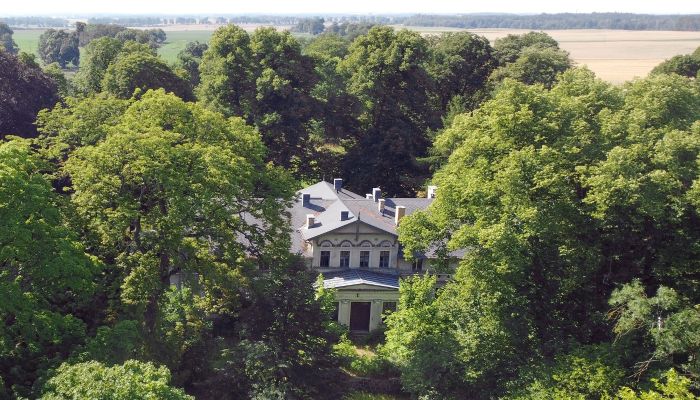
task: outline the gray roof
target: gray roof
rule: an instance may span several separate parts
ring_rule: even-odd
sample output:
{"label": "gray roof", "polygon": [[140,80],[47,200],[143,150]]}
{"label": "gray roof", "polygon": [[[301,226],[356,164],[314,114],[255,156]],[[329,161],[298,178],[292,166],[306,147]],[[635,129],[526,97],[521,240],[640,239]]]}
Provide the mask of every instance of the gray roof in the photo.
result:
{"label": "gray roof", "polygon": [[[422,198],[385,198],[385,208],[383,212],[379,212],[377,202],[344,189],[336,191],[331,183],[322,181],[297,192],[298,198],[291,210],[293,227],[296,235],[301,237],[301,242],[296,238],[292,240],[302,244],[305,241],[347,225],[360,221],[390,234],[397,235],[396,226],[394,219],[396,206],[406,206],[406,215],[427,208],[434,199]],[[314,224],[310,228],[306,227],[306,214],[313,214],[315,218]],[[302,205],[301,194],[309,194],[312,200],[306,205]],[[341,220],[341,211],[348,211],[348,218]]]}
{"label": "gray roof", "polygon": [[344,287],[364,284],[392,289],[399,289],[399,279],[398,275],[380,273],[368,270],[358,269],[345,269],[340,271],[324,274],[324,288],[340,288]]}

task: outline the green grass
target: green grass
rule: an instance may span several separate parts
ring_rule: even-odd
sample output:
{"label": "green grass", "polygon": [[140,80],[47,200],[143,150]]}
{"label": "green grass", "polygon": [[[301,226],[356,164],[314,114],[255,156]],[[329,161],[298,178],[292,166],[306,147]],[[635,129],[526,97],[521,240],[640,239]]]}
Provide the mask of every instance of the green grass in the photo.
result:
{"label": "green grass", "polygon": [[158,53],[166,62],[171,63],[175,61],[178,53],[185,47],[188,42],[197,41],[204,43],[207,43],[214,31],[192,31],[170,31],[166,32],[167,36],[166,42],[158,49]]}
{"label": "green grass", "polygon": [[40,35],[45,31],[42,29],[13,29],[14,31],[13,38],[20,50],[28,53],[38,55],[38,44]]}

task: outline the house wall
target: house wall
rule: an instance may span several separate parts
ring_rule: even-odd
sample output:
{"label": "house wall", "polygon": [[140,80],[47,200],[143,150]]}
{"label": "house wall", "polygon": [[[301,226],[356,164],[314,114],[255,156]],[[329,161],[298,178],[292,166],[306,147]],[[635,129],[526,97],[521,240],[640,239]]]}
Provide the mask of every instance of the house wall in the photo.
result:
{"label": "house wall", "polygon": [[[334,271],[340,268],[340,251],[350,251],[350,269],[359,268],[361,251],[370,251],[369,270],[388,273],[397,273],[399,264],[398,255],[399,244],[396,236],[362,223],[358,227],[356,223],[338,229],[313,239],[311,243],[311,267],[320,272]],[[321,251],[331,251],[330,268],[320,268],[320,259]],[[379,268],[380,251],[390,251],[389,268]]]}
{"label": "house wall", "polygon": [[382,322],[382,312],[384,302],[393,302],[398,303],[399,295],[398,290],[393,290],[389,289],[385,290],[373,286],[365,285],[358,285],[345,288],[336,289],[335,296],[338,303],[338,322],[346,326],[350,325],[350,311],[352,302],[371,302],[369,328],[370,331],[378,328]]}

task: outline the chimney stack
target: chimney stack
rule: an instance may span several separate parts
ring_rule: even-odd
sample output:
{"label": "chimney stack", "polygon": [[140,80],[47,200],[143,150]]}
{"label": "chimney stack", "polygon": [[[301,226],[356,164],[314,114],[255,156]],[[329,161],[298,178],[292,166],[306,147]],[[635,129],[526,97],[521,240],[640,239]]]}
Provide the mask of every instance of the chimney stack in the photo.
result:
{"label": "chimney stack", "polygon": [[428,186],[427,189],[428,189],[427,194],[427,198],[436,198],[436,192],[438,187],[436,186]]}
{"label": "chimney stack", "polygon": [[335,178],[333,182],[334,186],[334,189],[337,191],[335,192],[340,192],[342,189],[343,183],[343,179],[339,178]]}
{"label": "chimney stack", "polygon": [[374,201],[377,202],[381,197],[381,189],[378,187],[376,187],[372,189],[372,196]]}
{"label": "chimney stack", "polygon": [[345,220],[349,219],[349,211],[345,210],[344,210],[340,212],[340,219],[341,221],[345,221]]}
{"label": "chimney stack", "polygon": [[312,227],[315,223],[315,218],[314,214],[307,214],[306,217],[306,228],[308,229]]}
{"label": "chimney stack", "polygon": [[406,209],[405,206],[396,206],[395,209],[395,224],[398,225],[399,225],[400,220],[405,216]]}
{"label": "chimney stack", "polygon": [[372,200],[373,199],[373,195],[371,194],[366,194],[366,199]]}
{"label": "chimney stack", "polygon": [[308,193],[302,193],[302,205],[305,207],[309,205],[310,201],[310,196],[312,196]]}
{"label": "chimney stack", "polygon": [[378,202],[378,209],[379,213],[383,215],[385,207],[385,199],[379,199]]}

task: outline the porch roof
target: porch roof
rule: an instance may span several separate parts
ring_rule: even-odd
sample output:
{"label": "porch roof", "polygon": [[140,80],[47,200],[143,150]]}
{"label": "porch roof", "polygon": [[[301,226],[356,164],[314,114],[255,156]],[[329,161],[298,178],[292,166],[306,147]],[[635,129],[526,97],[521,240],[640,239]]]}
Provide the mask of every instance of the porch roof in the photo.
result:
{"label": "porch roof", "polygon": [[399,290],[399,279],[398,275],[380,273],[364,269],[345,269],[343,270],[324,274],[324,288],[339,288],[363,284],[385,288]]}

